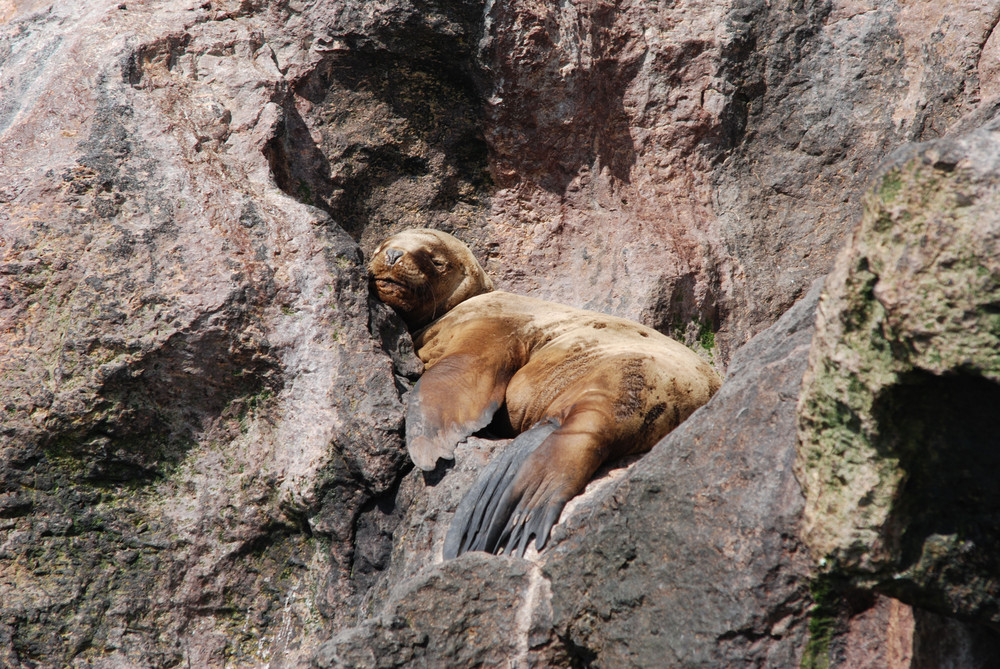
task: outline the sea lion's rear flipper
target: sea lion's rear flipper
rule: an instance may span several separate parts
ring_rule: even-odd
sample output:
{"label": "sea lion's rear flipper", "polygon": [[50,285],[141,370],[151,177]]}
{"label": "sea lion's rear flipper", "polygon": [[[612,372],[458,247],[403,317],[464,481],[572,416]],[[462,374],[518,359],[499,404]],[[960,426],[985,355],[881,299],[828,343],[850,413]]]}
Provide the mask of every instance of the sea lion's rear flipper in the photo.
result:
{"label": "sea lion's rear flipper", "polygon": [[445,541],[444,558],[451,558],[468,551],[502,552],[522,556],[533,536],[538,550],[543,548],[566,503],[582,491],[608,454],[607,434],[614,419],[603,409],[604,403],[598,402],[594,407],[583,403],[575,405],[561,421],[551,418],[538,423],[518,437],[488,464],[458,507]]}
{"label": "sea lion's rear flipper", "polygon": [[[539,423],[519,436],[509,445],[492,459],[459,504],[445,540],[443,554],[446,559],[451,559],[466,551],[480,551],[497,552],[500,538],[504,534],[519,499],[515,497],[513,484],[523,465],[530,457],[560,426],[554,418]],[[531,526],[542,546],[566,501],[540,515],[540,520],[533,517]]]}
{"label": "sea lion's rear flipper", "polygon": [[456,445],[477,431],[487,426],[502,403],[511,373],[504,360],[492,361],[489,356],[466,353],[456,353],[442,358],[421,377],[407,399],[406,430],[407,447],[412,460],[421,470],[430,471],[436,467],[439,458],[452,459]]}

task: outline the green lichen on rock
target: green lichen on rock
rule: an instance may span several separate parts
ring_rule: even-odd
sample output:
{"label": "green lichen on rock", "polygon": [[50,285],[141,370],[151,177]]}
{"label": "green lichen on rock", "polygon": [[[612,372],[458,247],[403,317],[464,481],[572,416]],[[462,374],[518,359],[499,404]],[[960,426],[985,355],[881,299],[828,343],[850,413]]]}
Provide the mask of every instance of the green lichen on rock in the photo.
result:
{"label": "green lichen on rock", "polygon": [[678,315],[669,326],[668,333],[671,337],[683,343],[694,350],[711,363],[715,361],[716,349],[716,333],[719,326],[710,319],[694,318],[685,321]]}
{"label": "green lichen on rock", "polygon": [[898,171],[892,170],[885,174],[881,181],[878,192],[881,199],[885,202],[892,202],[902,189],[903,183]]}
{"label": "green lichen on rock", "polygon": [[701,347],[711,356],[716,344],[715,339],[715,333],[712,328],[711,324],[707,322],[703,322],[699,332],[698,341]]}
{"label": "green lichen on rock", "polygon": [[830,646],[837,630],[837,624],[841,598],[829,578],[821,575],[810,584],[810,595],[814,603],[810,610],[808,622],[809,637],[800,662],[801,669],[827,669],[830,664]]}
{"label": "green lichen on rock", "polygon": [[5,622],[19,631],[12,643],[22,659],[47,664],[55,660],[68,665],[76,658],[84,658],[130,645],[129,626],[141,627],[152,623],[162,611],[159,603],[149,597],[166,564],[161,555],[170,546],[163,529],[143,511],[143,492],[127,486],[93,486],[74,484],[59,467],[36,466],[36,487],[23,493],[30,500],[29,513],[7,521],[16,528],[0,553],[4,582],[20,595],[19,605],[6,608]]}
{"label": "green lichen on rock", "polygon": [[1000,510],[1000,492],[983,477],[994,477],[1000,462],[997,448],[1000,420],[994,417],[1000,393],[1000,134],[983,129],[969,136],[912,149],[885,171],[865,197],[863,222],[828,278],[799,407],[798,476],[806,496],[805,536],[814,554],[829,570],[851,575],[857,584],[872,585],[935,610],[997,622],[1000,563],[996,557],[1000,544],[993,519]]}

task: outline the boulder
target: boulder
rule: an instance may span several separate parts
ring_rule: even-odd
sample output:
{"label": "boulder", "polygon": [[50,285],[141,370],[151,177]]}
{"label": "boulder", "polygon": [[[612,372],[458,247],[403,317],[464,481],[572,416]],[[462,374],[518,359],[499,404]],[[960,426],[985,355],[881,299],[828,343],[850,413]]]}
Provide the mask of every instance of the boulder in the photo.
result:
{"label": "boulder", "polygon": [[934,611],[996,625],[1000,620],[997,520],[1000,516],[1000,496],[995,481],[1000,459],[1000,315],[1000,122],[994,121],[971,133],[903,148],[886,163],[866,197],[863,220],[828,278],[801,404],[798,470],[807,502],[803,535],[814,554],[833,572]]}

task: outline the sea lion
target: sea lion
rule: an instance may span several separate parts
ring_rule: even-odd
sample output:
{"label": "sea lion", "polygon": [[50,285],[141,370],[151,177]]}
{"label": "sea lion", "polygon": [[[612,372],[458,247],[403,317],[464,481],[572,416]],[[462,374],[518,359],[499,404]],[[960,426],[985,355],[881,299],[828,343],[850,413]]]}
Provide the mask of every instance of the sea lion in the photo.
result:
{"label": "sea lion", "polygon": [[722,382],[710,366],[686,346],[650,328],[628,320],[493,289],[492,282],[468,248],[451,234],[427,229],[410,229],[389,237],[377,247],[368,266],[373,288],[380,300],[394,308],[410,329],[417,354],[426,369],[407,399],[406,440],[410,457],[420,470],[434,470],[439,459],[453,459],[456,445],[492,422],[508,425],[519,436],[489,463],[460,504],[445,541],[444,554],[447,559],[471,550],[522,555],[532,536],[541,551],[566,502],[581,491],[604,461],[645,451],[711,398]]}

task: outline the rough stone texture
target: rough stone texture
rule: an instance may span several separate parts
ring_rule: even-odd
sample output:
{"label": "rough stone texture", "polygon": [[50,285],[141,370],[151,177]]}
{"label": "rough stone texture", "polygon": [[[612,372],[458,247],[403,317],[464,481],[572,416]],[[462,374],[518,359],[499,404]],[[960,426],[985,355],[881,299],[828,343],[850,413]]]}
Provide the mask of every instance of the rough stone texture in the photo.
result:
{"label": "rough stone texture", "polygon": [[368,290],[359,249],[328,217],[276,189],[264,149],[282,129],[289,100],[288,80],[265,29],[280,18],[248,4],[173,3],[168,6],[95,2],[37,8],[3,26],[0,184],[2,341],[2,526],[0,580],[4,666],[169,666],[181,661],[205,667],[307,657],[320,632],[345,615],[355,591],[351,575],[355,520],[372,498],[392,489],[404,457],[399,436],[402,410],[389,357],[369,334]]}
{"label": "rough stone texture", "polygon": [[859,602],[860,607],[841,623],[840,634],[832,639],[827,658],[829,665],[854,669],[901,669],[987,668],[993,665],[1000,652],[1000,640],[994,631],[984,626],[971,625],[923,610],[912,608],[896,599],[883,596]]}
{"label": "rough stone texture", "polygon": [[854,667],[882,667],[886,669],[908,668],[913,665],[914,612],[911,608],[895,599],[880,598],[871,607],[852,617],[849,623],[850,628],[839,651],[842,659],[841,666]]}
{"label": "rough stone texture", "polygon": [[861,225],[828,278],[802,404],[799,474],[807,500],[804,535],[815,554],[864,582],[876,582],[881,589],[931,609],[995,624],[1000,623],[1000,594],[997,523],[1000,513],[996,474],[1000,469],[1000,416],[995,410],[1000,397],[1000,122],[994,122],[973,133],[904,149],[889,163],[868,195]]}
{"label": "rough stone texture", "polygon": [[[538,567],[520,559],[504,559],[499,562],[483,554],[470,554],[469,558],[446,563],[405,582],[406,586],[393,593],[383,612],[375,619],[360,627],[342,631],[319,650],[314,661],[317,666],[386,667],[435,667],[444,662],[454,666],[500,666],[526,657],[528,647],[520,648],[523,634],[531,634],[529,629],[518,629],[525,610],[530,610],[532,593],[539,587]],[[550,621],[546,619],[540,629],[543,635],[549,632]],[[434,616],[435,611],[448,613]]]}
{"label": "rough stone texture", "polygon": [[724,366],[735,349],[772,322],[802,294],[812,279],[825,273],[860,212],[859,198],[874,168],[890,150],[903,142],[938,137],[987,95],[979,84],[997,76],[984,49],[1000,14],[996,2],[905,3],[860,0],[784,2],[748,0],[727,2],[693,1],[669,3],[490,3],[483,54],[490,78],[485,119],[497,186],[489,221],[499,244],[486,269],[516,290],[633,317],[696,342],[711,343],[716,361]]}
{"label": "rough stone texture", "polygon": [[[998,3],[870,0],[680,0],[672,3],[241,0],[91,0],[76,3],[0,1],[0,666],[305,666],[379,662],[550,665],[755,662],[782,666],[798,658],[844,666],[873,638],[912,639],[910,666],[928,666],[951,651],[969,667],[988,655],[996,633],[938,614],[954,610],[918,596],[937,575],[909,594],[882,589],[940,612],[884,615],[887,598],[818,577],[798,546],[796,487],[788,466],[795,437],[789,418],[802,363],[807,310],[747,348],[825,273],[861,214],[861,194],[878,163],[903,143],[974,132],[997,114],[1000,90]],[[420,369],[397,319],[369,298],[361,253],[390,231],[410,225],[440,226],[466,239],[502,287],[634,318],[686,339],[724,371],[732,361],[731,389],[650,457],[609,473],[569,511],[557,546],[533,564],[476,556],[434,565],[448,517],[477,465],[501,442],[472,439],[453,468],[426,478],[408,469],[401,443],[402,396]],[[916,383],[891,395],[883,409],[908,401]],[[452,612],[425,608],[425,602],[447,600]]]}

